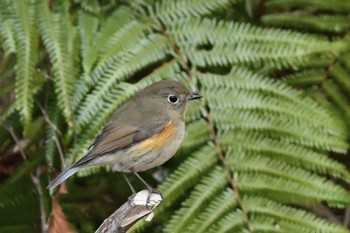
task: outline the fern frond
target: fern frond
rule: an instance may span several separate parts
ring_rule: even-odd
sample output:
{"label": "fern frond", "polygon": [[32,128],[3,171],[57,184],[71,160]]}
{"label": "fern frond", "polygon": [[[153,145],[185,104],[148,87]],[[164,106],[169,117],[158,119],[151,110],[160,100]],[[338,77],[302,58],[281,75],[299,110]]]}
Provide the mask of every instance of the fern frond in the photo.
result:
{"label": "fern frond", "polygon": [[[312,37],[289,31],[285,31],[277,29],[261,29],[247,24],[243,24],[228,22],[223,22],[211,19],[189,19],[191,20],[170,21],[165,23],[167,28],[182,51],[191,62],[200,67],[213,66],[228,66],[236,64],[247,65],[258,67],[265,64],[278,68],[293,68],[313,62],[317,54],[321,54],[326,59],[330,60],[333,54],[343,50],[347,45],[342,41],[329,42],[325,39]],[[315,41],[315,44],[324,44],[324,46],[312,46],[311,41]]]}
{"label": "fern frond", "polygon": [[340,86],[337,86],[333,80],[328,80],[324,82],[323,87],[323,88],[327,95],[335,104],[339,109],[341,113],[345,114],[346,119],[350,119],[350,104],[348,100],[348,98],[345,93],[343,93],[339,87]]}
{"label": "fern frond", "polygon": [[212,201],[208,201],[207,206],[202,210],[200,215],[194,220],[184,232],[193,233],[206,233],[209,228],[213,225],[217,223],[222,217],[227,215],[229,211],[237,208],[237,203],[235,199],[235,195],[233,191],[227,188],[227,189],[223,191],[218,195]]}
{"label": "fern frond", "polygon": [[135,46],[138,45],[139,40],[146,38],[150,27],[148,24],[142,23],[136,20],[135,17],[130,9],[126,7],[120,7],[112,15],[101,27],[94,35],[94,40],[87,46],[86,51],[83,46],[83,60],[85,73],[83,74],[83,78],[79,79],[76,87],[76,91],[74,99],[74,105],[77,109],[81,104],[82,99],[85,98],[87,93],[106,75],[111,73],[109,70],[115,65],[119,65],[117,61],[125,59],[126,56],[130,56]]}
{"label": "fern frond", "polygon": [[[350,198],[346,190],[340,187],[320,176],[307,171],[299,167],[291,166],[286,163],[270,158],[266,159],[257,155],[253,156],[235,151],[227,154],[229,164],[232,170],[238,173],[236,180],[241,192],[251,194],[251,193],[260,194],[272,199],[284,203],[316,204],[326,200],[331,205],[345,206],[349,204]],[[325,191],[330,189],[330,192]]]}
{"label": "fern frond", "polygon": [[[99,22],[97,17],[82,11],[79,12],[79,19],[81,23],[84,27],[81,28],[82,48],[82,60],[85,74],[89,74],[92,70],[92,69],[98,58],[102,56],[101,53],[110,51],[117,42],[121,43],[122,35],[115,39],[115,34],[119,33],[120,29],[130,22],[130,18],[133,17],[132,13],[130,9],[125,7],[120,7],[108,18],[106,22]],[[115,43],[107,47],[107,43],[111,44],[112,37]],[[130,33],[128,29],[124,31]],[[100,30],[97,26],[101,26]],[[113,51],[119,51],[120,47],[119,49]],[[104,25],[98,25],[102,23]]]}
{"label": "fern frond", "polygon": [[350,70],[348,70],[344,67],[339,64],[337,65],[335,65],[331,68],[330,73],[331,78],[333,78],[335,82],[343,91],[343,92],[348,93],[350,92],[350,78],[349,80],[350,74]]}
{"label": "fern frond", "polygon": [[[11,199],[9,200],[6,198],[2,197],[0,204],[0,215],[2,216],[0,220],[0,232],[7,232],[20,233],[24,229],[28,230],[27,232],[38,232],[33,223],[38,222],[40,217],[38,205],[38,198],[33,186],[32,188],[26,190],[26,192],[20,192],[10,195]],[[27,186],[22,183],[22,187]],[[31,184],[30,180],[27,184]],[[19,208],[22,211],[18,211]],[[12,217],[16,215],[16,218]]]}
{"label": "fern frond", "polygon": [[35,74],[35,66],[38,60],[37,48],[38,42],[38,35],[36,15],[36,1],[31,1],[27,0],[25,1],[13,1],[11,7],[13,8],[14,16],[11,20],[12,21],[11,26],[13,27],[15,39],[17,60],[16,69],[16,101],[17,109],[21,115],[25,136],[29,131],[32,116],[33,104],[33,81]]}
{"label": "fern frond", "polygon": [[78,20],[80,26],[79,30],[81,41],[81,50],[82,64],[85,75],[89,73],[94,62],[97,58],[98,57],[96,52],[97,48],[95,44],[95,46],[93,46],[94,42],[96,39],[96,33],[98,29],[99,24],[98,19],[96,16],[89,14],[84,11],[79,11],[78,14],[79,17]]}
{"label": "fern frond", "polygon": [[[212,114],[215,118],[216,123],[225,131],[235,132],[236,130],[240,130],[248,132],[256,131],[268,137],[271,135],[279,135],[279,138],[282,142],[299,144],[311,147],[315,147],[324,149],[328,149],[332,147],[344,148],[339,151],[344,151],[348,146],[343,143],[339,143],[338,137],[330,137],[323,130],[311,125],[305,126],[304,128],[300,127],[303,123],[301,119],[292,119],[293,117],[292,113],[286,114],[281,109],[274,109],[271,113],[267,108],[265,113],[260,110],[242,109],[237,108],[236,110],[223,110],[222,106],[218,107],[213,107],[214,113]],[[261,106],[262,108],[272,103],[274,101],[266,101],[266,105]],[[256,100],[255,98],[250,95],[247,97],[251,97],[249,102]],[[284,107],[286,108],[291,107],[287,103]],[[218,99],[219,98],[224,96],[217,95]],[[226,97],[233,97],[230,95],[226,95]],[[281,110],[281,113],[277,112]],[[243,97],[244,95],[239,96]]]}
{"label": "fern frond", "polygon": [[11,105],[11,106],[7,108],[4,112],[1,113],[0,120],[0,126],[3,126],[7,119],[11,117],[11,115],[13,115],[16,111],[17,110],[16,105]]}
{"label": "fern frond", "polygon": [[[215,155],[215,148],[211,145],[206,145],[198,151],[194,152],[192,156],[184,161],[176,170],[176,171],[169,176],[165,182],[161,184],[160,188],[163,192],[163,195],[166,197],[162,203],[162,205],[158,211],[161,212],[163,207],[169,206],[171,204],[178,198],[188,189],[192,187],[200,178],[200,177],[203,172],[207,172],[214,166],[217,161],[217,157]],[[188,176],[182,176],[185,172]]]}
{"label": "fern frond", "polygon": [[[76,52],[74,46],[76,33],[70,21],[70,17],[68,13],[57,13],[51,12],[47,3],[42,1],[38,8],[40,20],[40,32],[49,55],[52,65],[53,79],[55,83],[55,91],[58,96],[58,104],[62,111],[66,121],[70,126],[74,126],[72,99],[73,101],[74,86],[76,78],[77,72],[74,53]],[[62,2],[63,12],[68,10],[67,1]]]}
{"label": "fern frond", "polygon": [[196,149],[204,145],[209,141],[210,141],[210,132],[209,128],[207,124],[203,119],[200,119],[195,122],[192,123],[187,126],[184,140],[180,149],[181,154],[186,154],[194,149]]}
{"label": "fern frond", "polygon": [[53,166],[54,160],[54,155],[57,154],[58,149],[57,148],[57,143],[60,143],[59,139],[59,135],[62,133],[59,130],[59,125],[62,121],[62,116],[59,108],[55,105],[57,100],[55,95],[53,95],[53,97],[49,100],[50,102],[47,111],[47,116],[49,119],[50,123],[47,123],[46,131],[45,148],[45,156],[48,167],[50,170]]}
{"label": "fern frond", "polygon": [[270,28],[262,28],[246,23],[231,22],[209,18],[198,19],[200,18],[191,18],[189,19],[183,19],[167,21],[165,22],[167,28],[171,33],[177,44],[181,45],[204,46],[208,44],[213,46],[218,45],[236,44],[240,42],[249,42],[250,44],[261,42],[265,44],[274,44],[281,45],[286,44],[295,45],[301,48],[306,48],[310,49],[315,48],[317,43],[325,44],[329,43],[323,38],[300,33],[293,32],[289,30],[285,30]]}
{"label": "fern frond", "polygon": [[190,224],[193,220],[193,216],[196,216],[206,204],[206,202],[210,201],[213,197],[219,194],[224,188],[227,183],[226,178],[225,180],[224,172],[221,167],[217,166],[205,177],[203,178],[191,193],[190,195],[182,205],[183,207],[173,215],[171,219],[164,229],[164,232],[175,233],[179,232],[183,232],[183,229]]}
{"label": "fern frond", "polygon": [[[6,100],[3,105],[5,105],[0,108],[0,126],[3,126],[4,121],[6,121],[9,117],[11,115],[17,110],[15,104],[8,104],[15,101],[15,94],[14,96],[16,85],[15,72],[13,68],[13,64],[10,63],[12,62],[6,62],[6,63],[0,70],[0,99],[6,99]],[[14,60],[15,56],[11,55],[4,59]]]}
{"label": "fern frond", "polygon": [[[244,68],[233,67],[231,73],[225,76],[210,74],[200,74],[200,80],[204,82],[208,89],[212,90],[205,93],[210,96],[209,100],[213,103],[211,107],[224,110],[228,108],[233,109],[237,108],[250,110],[259,109],[269,112],[269,109],[271,109],[272,116],[283,114],[287,115],[289,122],[293,117],[296,122],[302,123],[308,121],[308,127],[314,125],[314,127],[328,134],[344,138],[348,134],[344,128],[344,124],[334,119],[328,109],[320,108],[319,104],[309,98],[302,98],[302,93],[293,89],[281,82],[265,78]],[[233,97],[234,101],[222,101],[219,104],[216,96],[222,94]],[[343,151],[347,148],[347,144],[343,144],[338,150]],[[315,120],[314,115],[318,116]],[[212,93],[216,93],[215,97]],[[221,100],[224,98],[221,95]],[[326,131],[322,130],[323,127]]]}
{"label": "fern frond", "polygon": [[265,3],[267,8],[272,9],[279,9],[288,7],[289,8],[311,8],[315,7],[318,9],[323,10],[327,10],[337,12],[342,12],[347,13],[345,12],[350,12],[350,3],[346,1],[340,0],[336,0],[329,2],[330,1],[316,0],[281,0],[283,1],[277,0],[269,0]]}
{"label": "fern frond", "polygon": [[16,51],[16,44],[14,32],[12,29],[12,25],[10,21],[11,20],[5,20],[3,19],[1,24],[0,25],[0,41],[5,54],[7,56],[11,53],[15,53]]}
{"label": "fern frond", "polygon": [[314,85],[319,85],[325,78],[326,68],[321,68],[323,69],[311,69],[305,70],[291,74],[284,76],[283,79],[286,83],[296,87],[300,86],[307,87]]}
{"label": "fern frond", "polygon": [[[218,138],[223,148],[231,148],[229,158],[232,153],[234,164],[238,158],[236,154],[238,148],[245,148],[254,152],[263,151],[268,154],[272,154],[276,152],[275,148],[282,149],[287,153],[298,154],[294,151],[304,150],[308,148],[346,152],[347,146],[345,139],[345,134],[342,127],[335,127],[338,121],[335,117],[324,111],[315,103],[310,100],[297,98],[299,94],[280,83],[269,82],[269,85],[255,75],[251,76],[246,71],[242,79],[238,78],[245,70],[239,69],[234,69],[234,75],[216,78],[211,75],[199,75],[203,90],[208,102],[212,117],[218,129]],[[296,171],[284,164],[277,163],[268,167],[276,172],[281,171],[272,175],[259,170],[259,176],[254,178],[255,173],[240,174],[237,181],[242,190],[247,190],[240,185],[249,185],[248,191],[253,185],[262,186],[260,191],[266,195],[272,194],[271,198],[276,198],[283,193],[296,190],[301,191],[303,187],[295,181],[307,178],[310,183],[304,186],[311,190],[304,190],[301,194],[294,193],[292,202],[314,201],[319,202],[326,199],[331,204],[347,204],[350,200],[346,191],[339,187],[331,187],[338,193],[338,197],[333,193],[325,194],[322,189],[317,191],[317,186],[326,185],[325,180],[317,175],[309,174],[305,171],[300,170]],[[267,106],[275,106],[279,104],[281,108],[272,114],[267,111],[265,116],[261,109],[258,114],[263,114],[264,121],[270,118],[266,115],[271,115],[276,122],[272,123],[266,129],[263,122],[258,122],[255,126],[254,111],[246,110],[250,113],[245,115],[240,106],[248,106],[251,101],[253,110],[259,106],[266,110]],[[259,101],[251,95],[242,97],[234,94],[238,92],[247,93],[254,90],[259,90],[257,96],[265,96],[269,99],[277,97],[279,101],[264,107],[261,106],[263,102]],[[320,122],[316,124],[314,129],[309,131],[305,129],[314,123],[314,117],[316,113],[324,123],[328,121],[327,126],[334,132],[319,131],[324,125]],[[286,140],[285,136],[293,128],[299,128],[295,134],[296,141],[290,138]],[[297,111],[296,107],[305,114],[303,120],[294,120],[294,116]],[[271,127],[276,128],[282,118],[287,122],[281,125],[282,132],[274,129],[271,133]],[[279,112],[292,107],[288,118],[283,114],[278,118]],[[331,170],[334,175],[340,165],[334,162]],[[235,167],[231,170],[236,171],[245,166],[241,160],[240,168]],[[342,172],[347,176],[346,180],[349,181],[349,174],[343,167]],[[243,112],[242,117],[236,119],[238,110]],[[250,160],[243,152],[245,162]],[[326,170],[325,164],[317,170]],[[297,150],[290,150],[290,146],[295,146]],[[293,174],[299,174],[299,178],[293,178]],[[268,142],[271,134],[275,139]],[[304,138],[302,134],[309,135],[309,139]],[[287,179],[283,179],[284,174],[289,174]],[[217,102],[215,98],[221,98],[221,103]],[[262,161],[251,163],[262,165]],[[291,102],[294,107],[283,102]],[[298,141],[297,137],[302,137],[303,141]],[[273,190],[270,194],[268,190],[270,186]],[[274,85],[273,92],[268,90]],[[272,147],[274,140],[277,148]],[[288,123],[295,121],[295,126]],[[253,193],[261,193],[255,189]],[[276,165],[282,166],[276,170]],[[235,101],[222,101],[226,99]],[[254,81],[248,81],[254,77]],[[308,121],[308,126],[304,125]],[[220,91],[215,90],[219,87]],[[299,111],[298,116],[302,115]],[[343,143],[338,144],[341,140]]]}
{"label": "fern frond", "polygon": [[79,0],[76,2],[79,2],[81,6],[81,8],[85,10],[90,13],[96,14],[100,14],[111,9],[115,6],[118,1],[112,0],[100,2],[98,1],[91,1]]}
{"label": "fern frond", "polygon": [[231,5],[236,1],[230,0],[218,0],[208,1],[194,0],[190,0],[170,1],[172,2],[164,0],[155,2],[154,8],[149,15],[152,17],[156,17],[162,20],[176,20],[180,18],[193,17],[197,17],[214,13],[214,12],[219,11],[225,9]]}
{"label": "fern frond", "polygon": [[349,25],[349,20],[350,20],[349,16],[339,15],[320,15],[314,16],[296,12],[297,13],[277,13],[265,15],[260,19],[265,25],[272,26],[280,26],[293,28],[298,29],[304,29],[302,30],[308,29],[311,31],[326,33],[344,33],[348,29]]}
{"label": "fern frond", "polygon": [[[18,230],[25,227],[35,229],[35,223],[39,222],[40,216],[38,202],[38,195],[36,191],[30,178],[29,173],[33,171],[42,162],[44,157],[40,156],[36,156],[33,160],[27,161],[22,165],[18,167],[14,176],[2,183],[0,187],[0,215],[2,216],[0,219],[0,232],[10,229],[14,226],[19,226]],[[22,231],[13,231],[17,229],[14,227],[12,232],[17,233]],[[21,209],[21,211],[17,210]],[[16,216],[15,218],[12,216]]]}
{"label": "fern frond", "polygon": [[[250,219],[254,232],[266,231],[269,232],[312,232],[316,231],[333,232],[348,232],[347,230],[340,226],[333,224],[304,211],[292,208],[264,198],[245,196],[243,200],[250,215]],[[206,232],[240,232],[247,228],[233,198],[234,193],[230,190],[226,190],[213,200],[198,218],[194,220],[190,227],[185,232],[197,233]]]}
{"label": "fern frond", "polygon": [[270,226],[275,228],[276,232],[328,232],[332,233],[343,232],[348,232],[348,230],[336,224],[334,224],[307,212],[286,206],[281,204],[264,198],[256,197],[244,197],[244,202],[248,211],[249,211],[251,215],[251,219],[255,226],[254,229],[258,230],[261,226],[269,224]]}
{"label": "fern frond", "polygon": [[[125,9],[123,8],[116,12],[115,20],[111,26],[110,30],[114,32],[108,39],[102,48],[99,57],[99,61],[95,72],[104,67],[106,62],[107,64],[110,59],[114,59],[117,57],[123,57],[123,55],[128,53],[132,51],[133,46],[137,44],[137,42],[148,37],[147,36],[151,30],[151,26],[149,23],[138,20],[125,20],[129,18],[134,19],[135,17],[128,8]],[[104,33],[109,29],[106,27]]]}
{"label": "fern frond", "polygon": [[[222,147],[226,149],[228,154],[233,154],[237,151],[237,160],[246,159],[248,160],[252,158],[261,156],[275,161],[286,162],[291,165],[296,166],[315,172],[326,175],[330,175],[337,178],[341,178],[350,183],[350,178],[349,173],[345,167],[337,161],[333,160],[326,155],[309,149],[287,143],[282,143],[276,140],[271,140],[262,136],[247,133],[243,136],[237,132],[238,135],[227,137],[221,136]],[[249,145],[252,143],[246,143],[257,140],[261,142],[254,145]],[[232,143],[233,140],[236,143]]]}
{"label": "fern frond", "polygon": [[[212,66],[228,66],[236,64],[249,65],[257,67],[267,64],[278,69],[285,68],[293,68],[313,63],[316,57],[320,58],[322,53],[322,59],[328,59],[328,64],[333,56],[332,55],[344,50],[347,44],[342,41],[329,42],[325,39],[313,37],[289,31],[277,29],[261,29],[248,24],[244,24],[213,20],[213,19],[187,19],[176,21],[169,21],[165,22],[167,28],[182,51],[191,62],[201,67]],[[324,44],[324,46],[318,47],[312,46],[314,40],[316,44]]]}
{"label": "fern frond", "polygon": [[231,212],[227,214],[222,218],[215,224],[208,229],[208,233],[220,233],[239,232],[244,230],[248,230],[246,228],[246,224],[242,215],[242,212],[238,209],[236,210]]}
{"label": "fern frond", "polygon": [[16,49],[16,45],[14,32],[13,27],[13,21],[11,15],[13,16],[14,12],[14,10],[11,6],[11,2],[9,1],[1,1],[0,4],[0,22],[1,20],[0,29],[0,46],[4,49],[4,53],[7,57],[10,53],[15,53]]}
{"label": "fern frond", "polygon": [[[339,120],[319,108],[318,104],[309,100],[298,101],[299,93],[291,90],[282,84],[270,82],[273,87],[273,96],[264,86],[264,80],[255,75],[251,76],[241,69],[234,71],[236,75],[226,77],[233,81],[224,80],[222,76],[217,79],[213,79],[214,75],[200,75],[201,83],[209,88],[208,90],[204,89],[204,94],[210,102],[211,113],[214,121],[219,128],[220,140],[224,148],[241,148],[245,150],[257,152],[262,152],[267,155],[277,154],[295,165],[301,165],[318,172],[328,172],[338,177],[344,175],[349,182],[349,174],[343,166],[321,154],[308,149],[311,148],[318,148],[324,150],[332,150],[342,152],[346,151],[347,145],[345,141],[346,134],[343,124],[338,125]],[[280,100],[266,105],[251,95],[240,97],[240,94],[235,95],[235,93],[248,93],[256,88],[257,92],[256,96],[265,96],[270,102],[275,96]],[[281,106],[271,112],[268,109],[272,106],[276,106]],[[314,119],[315,114],[320,117],[318,123]],[[221,101],[224,99],[234,99],[234,102],[228,101]],[[321,129],[326,125],[331,131]],[[289,113],[285,115],[287,108],[292,108]],[[304,117],[300,119],[295,119],[296,115]],[[315,163],[314,158],[319,156],[319,160]],[[215,91],[215,87],[221,87],[219,91]],[[240,82],[238,76],[244,77]],[[266,125],[269,119],[273,121]],[[339,138],[344,142],[339,144]],[[262,109],[256,112],[255,108]],[[300,141],[300,136],[305,139]],[[249,103],[253,103],[249,109]],[[306,160],[305,155],[310,156]],[[284,105],[291,100],[290,104]],[[256,140],[256,144],[251,142]],[[220,103],[216,100],[221,99]],[[298,129],[295,133],[291,132]],[[248,81],[254,77],[254,80]],[[302,136],[310,137],[308,139]],[[304,104],[308,101],[308,105]],[[307,122],[307,126],[303,124]]]}

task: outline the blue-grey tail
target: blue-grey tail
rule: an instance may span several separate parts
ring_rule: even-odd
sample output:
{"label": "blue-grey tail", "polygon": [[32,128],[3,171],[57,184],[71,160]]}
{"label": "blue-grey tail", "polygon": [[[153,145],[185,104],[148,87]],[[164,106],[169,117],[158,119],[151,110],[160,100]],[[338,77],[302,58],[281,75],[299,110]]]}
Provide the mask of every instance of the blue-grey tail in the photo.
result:
{"label": "blue-grey tail", "polygon": [[74,174],[80,169],[77,167],[70,166],[59,175],[48,185],[48,189],[51,191],[57,187],[60,184],[68,178]]}

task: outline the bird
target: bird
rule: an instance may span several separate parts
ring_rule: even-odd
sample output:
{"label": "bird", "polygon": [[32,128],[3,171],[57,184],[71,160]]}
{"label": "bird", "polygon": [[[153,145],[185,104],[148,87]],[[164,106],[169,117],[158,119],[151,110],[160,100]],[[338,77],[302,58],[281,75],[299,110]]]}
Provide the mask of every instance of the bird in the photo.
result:
{"label": "bird", "polygon": [[111,166],[113,170],[123,173],[125,179],[133,192],[135,191],[125,174],[132,173],[138,177],[146,186],[151,191],[154,189],[144,181],[138,173],[154,168],[163,164],[171,158],[179,148],[184,137],[185,129],[185,115],[187,103],[190,101],[202,98],[201,94],[191,94],[187,87],[178,81],[170,80],[163,80],[154,83],[146,87],[119,108],[112,116],[110,120],[95,139],[88,149],[85,155],[67,168],[52,181],[48,186],[51,191],[67,179],[83,168],[100,165],[107,165]]}

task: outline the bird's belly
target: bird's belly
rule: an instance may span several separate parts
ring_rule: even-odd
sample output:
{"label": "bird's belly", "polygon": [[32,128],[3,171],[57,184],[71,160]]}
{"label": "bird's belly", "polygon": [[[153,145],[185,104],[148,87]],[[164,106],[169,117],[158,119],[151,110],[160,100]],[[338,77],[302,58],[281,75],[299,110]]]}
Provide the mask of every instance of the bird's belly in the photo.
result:
{"label": "bird's belly", "polygon": [[[184,136],[184,126],[182,130],[177,130],[177,133],[171,134],[167,140],[163,140],[158,143],[152,143],[152,144],[144,142],[144,143],[141,142],[131,147],[119,152],[113,156],[115,159],[112,163],[115,170],[122,172],[129,172],[133,171],[138,172],[147,170],[161,165],[170,159],[176,152],[179,148],[181,144],[182,140]],[[150,144],[145,148],[144,144]]]}

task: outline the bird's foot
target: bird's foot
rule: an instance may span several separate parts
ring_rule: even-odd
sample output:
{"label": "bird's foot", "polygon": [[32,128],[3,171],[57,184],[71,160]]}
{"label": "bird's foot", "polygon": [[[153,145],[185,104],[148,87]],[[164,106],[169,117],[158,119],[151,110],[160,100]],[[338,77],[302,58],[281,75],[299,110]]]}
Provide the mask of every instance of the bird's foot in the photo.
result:
{"label": "bird's foot", "polygon": [[153,205],[151,205],[150,200],[151,196],[153,195],[151,194],[156,194],[160,195],[161,199],[163,199],[163,197],[160,191],[156,189],[149,187],[148,188],[148,195],[146,201],[146,206],[148,210],[151,210]]}

